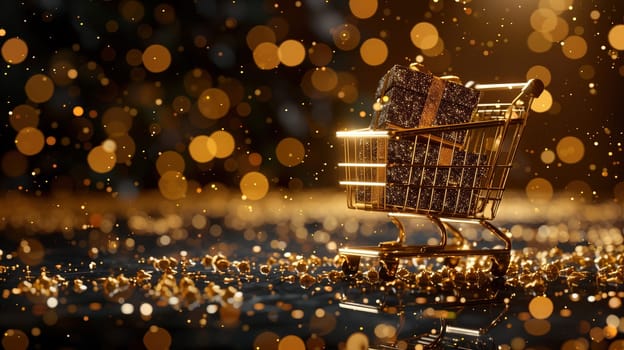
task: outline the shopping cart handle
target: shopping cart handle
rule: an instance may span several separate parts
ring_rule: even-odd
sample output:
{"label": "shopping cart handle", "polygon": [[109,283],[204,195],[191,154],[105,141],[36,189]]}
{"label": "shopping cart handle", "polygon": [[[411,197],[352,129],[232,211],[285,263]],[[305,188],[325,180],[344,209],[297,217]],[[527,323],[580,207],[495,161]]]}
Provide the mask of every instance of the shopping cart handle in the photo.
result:
{"label": "shopping cart handle", "polygon": [[536,98],[540,96],[544,89],[544,83],[539,79],[530,79],[522,90],[522,94],[528,96],[532,98]]}

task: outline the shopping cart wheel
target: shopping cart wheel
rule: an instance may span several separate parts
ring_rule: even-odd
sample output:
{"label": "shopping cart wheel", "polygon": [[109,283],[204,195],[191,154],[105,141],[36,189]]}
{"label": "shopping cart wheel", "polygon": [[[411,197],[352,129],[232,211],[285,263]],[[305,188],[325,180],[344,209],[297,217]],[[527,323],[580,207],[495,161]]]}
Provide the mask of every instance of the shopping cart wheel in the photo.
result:
{"label": "shopping cart wheel", "polygon": [[351,276],[355,275],[358,271],[359,270],[360,256],[358,256],[346,255],[344,260],[342,264],[342,269],[343,273],[347,276]]}
{"label": "shopping cart wheel", "polygon": [[398,258],[386,258],[380,260],[379,267],[379,278],[385,281],[391,281],[395,279],[395,276],[398,269],[399,262]]}
{"label": "shopping cart wheel", "polygon": [[494,276],[499,277],[504,276],[508,268],[510,261],[510,257],[508,253],[503,254],[497,254],[492,257],[492,262],[490,271]]}

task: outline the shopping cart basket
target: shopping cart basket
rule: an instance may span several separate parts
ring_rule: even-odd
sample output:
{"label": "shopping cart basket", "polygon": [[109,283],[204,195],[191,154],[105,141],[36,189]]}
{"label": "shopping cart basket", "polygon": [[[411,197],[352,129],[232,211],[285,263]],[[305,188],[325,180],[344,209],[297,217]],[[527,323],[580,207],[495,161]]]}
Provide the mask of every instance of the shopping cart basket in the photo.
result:
{"label": "shopping cart basket", "polygon": [[[392,279],[402,258],[417,257],[439,257],[451,264],[457,263],[460,258],[472,255],[489,257],[491,273],[496,276],[504,275],[509,264],[511,245],[510,238],[490,222],[495,216],[500,203],[511,166],[533,101],[544,89],[543,83],[536,78],[524,83],[488,84],[477,84],[473,87],[481,91],[481,99],[474,114],[469,122],[407,129],[365,129],[337,132],[337,137],[344,141],[344,162],[339,163],[342,175],[340,184],[346,186],[348,208],[386,212],[398,229],[397,241],[383,242],[376,246],[340,248],[339,254],[344,257],[342,268],[345,273],[351,275],[358,271],[361,257],[378,258],[380,277]],[[401,218],[427,217],[440,232],[439,245],[406,245],[406,233]],[[502,242],[502,247],[483,249],[468,245],[456,222],[478,223]],[[449,234],[453,236],[454,244],[447,244]]]}

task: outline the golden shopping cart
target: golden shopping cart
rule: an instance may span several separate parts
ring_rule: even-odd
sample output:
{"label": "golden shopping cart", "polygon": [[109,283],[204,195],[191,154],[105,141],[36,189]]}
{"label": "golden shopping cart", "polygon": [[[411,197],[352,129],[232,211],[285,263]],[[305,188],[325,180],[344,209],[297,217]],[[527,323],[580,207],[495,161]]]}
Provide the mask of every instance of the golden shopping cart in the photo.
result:
{"label": "golden shopping cart", "polygon": [[[376,246],[344,247],[338,251],[343,258],[342,270],[350,276],[358,272],[361,257],[379,259],[379,276],[385,279],[393,279],[401,259],[414,257],[443,258],[450,265],[455,264],[463,257],[475,255],[488,259],[489,271],[496,276],[504,276],[510,261],[511,239],[488,221],[494,218],[500,203],[508,176],[533,100],[542,93],[544,86],[540,80],[534,79],[524,83],[476,84],[471,87],[481,95],[468,121],[443,125],[405,128],[370,128],[337,132],[337,137],[344,143],[344,161],[338,164],[341,175],[340,184],[346,186],[348,208],[386,212],[399,231],[396,241],[382,242]],[[406,244],[406,233],[402,218],[426,217],[433,223],[440,235],[439,244],[413,245]],[[502,244],[494,248],[482,249],[469,244],[458,227],[457,222],[466,222],[480,225],[500,240]],[[449,243],[450,234],[454,244]]]}

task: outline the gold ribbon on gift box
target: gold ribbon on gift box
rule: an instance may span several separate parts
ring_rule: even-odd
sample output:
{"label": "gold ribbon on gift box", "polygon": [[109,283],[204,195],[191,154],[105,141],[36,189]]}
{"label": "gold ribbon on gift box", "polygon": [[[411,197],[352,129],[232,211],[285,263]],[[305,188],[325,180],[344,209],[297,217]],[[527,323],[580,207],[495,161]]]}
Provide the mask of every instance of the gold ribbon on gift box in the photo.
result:
{"label": "gold ribbon on gift box", "polygon": [[[419,63],[412,63],[409,67],[410,69],[433,75],[432,83],[429,88],[421,116],[418,127],[427,127],[433,125],[442,97],[447,81],[451,81],[455,83],[461,84],[460,78],[456,76],[450,75],[438,77],[434,76],[425,66]],[[430,135],[422,135],[428,139],[428,143],[432,141],[436,143],[440,144],[438,159],[438,165],[451,165],[454,148],[464,148],[461,144],[445,140],[437,136],[429,134]]]}

